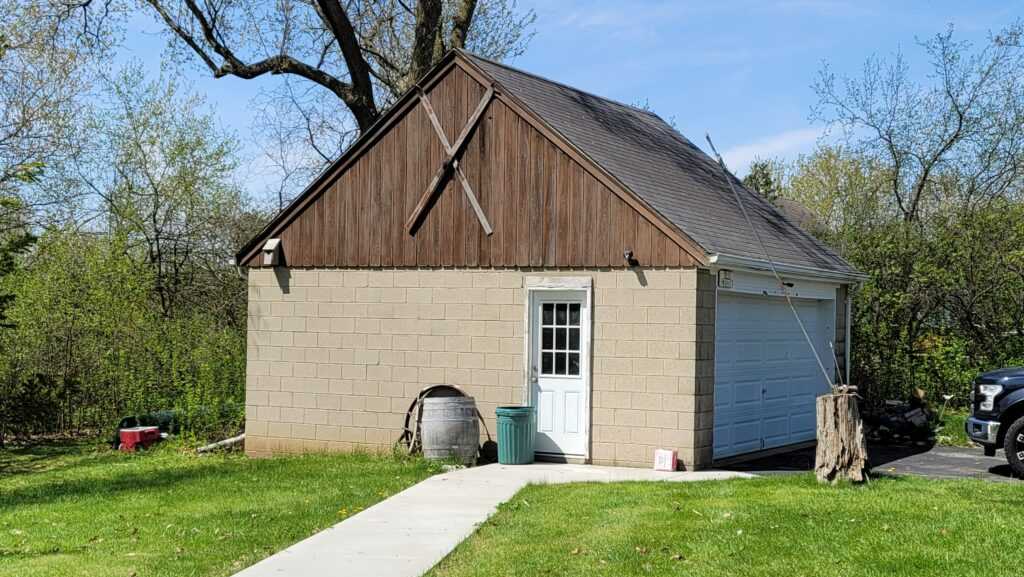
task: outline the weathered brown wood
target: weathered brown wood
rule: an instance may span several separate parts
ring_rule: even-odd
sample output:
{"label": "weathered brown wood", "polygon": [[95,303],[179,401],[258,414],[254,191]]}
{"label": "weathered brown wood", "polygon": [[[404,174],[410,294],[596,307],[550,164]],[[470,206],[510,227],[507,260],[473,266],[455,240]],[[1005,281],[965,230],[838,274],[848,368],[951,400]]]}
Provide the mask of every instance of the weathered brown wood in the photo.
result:
{"label": "weathered brown wood", "polygon": [[[419,97],[419,101],[424,108],[428,118],[435,132],[442,143],[447,153],[451,155],[451,148],[448,142],[447,137],[439,119],[429,99],[424,93],[420,92]],[[446,90],[447,86],[443,86],[442,90]]]}
{"label": "weathered brown wood", "polygon": [[476,108],[473,113],[467,121],[457,139],[449,148],[449,154],[454,156],[465,144],[470,134],[477,127],[479,120],[487,108],[495,94],[493,87],[488,87],[484,95],[480,100]]}
{"label": "weathered brown wood", "polygon": [[[435,185],[437,196],[418,209],[428,186],[475,115],[489,89],[456,65],[424,91],[448,142],[446,147],[423,105],[407,106],[400,118],[392,119],[388,129],[342,171],[324,182],[323,191],[314,199],[303,199],[305,208],[286,219],[291,223],[272,234],[282,237],[285,260],[290,266],[314,266],[625,267],[621,251],[630,246],[644,266],[692,266],[696,261],[669,235],[631,204],[624,201],[586,160],[581,161],[495,94],[461,144],[457,159],[461,177],[453,170]],[[424,213],[414,236],[406,231],[408,216],[418,210]],[[493,234],[488,236],[463,182],[475,198]],[[250,258],[245,264],[259,266],[258,258]]]}
{"label": "weathered brown wood", "polygon": [[819,482],[836,483],[840,481],[863,482],[868,480],[868,457],[863,426],[859,413],[856,395],[847,393],[822,395],[817,400],[817,442],[815,472]]}
{"label": "weathered brown wood", "polygon": [[611,218],[610,214],[612,198],[608,195],[603,194],[599,194],[598,199],[599,217],[596,225],[602,234],[596,239],[597,251],[595,262],[596,266],[609,266],[611,262],[609,257],[610,253],[611,239],[613,235],[613,230],[610,226]]}
{"label": "weathered brown wood", "polygon": [[560,135],[537,116],[529,113],[528,109],[515,98],[502,91],[496,96],[554,144],[582,165],[590,165],[594,173],[610,191],[654,223],[663,233],[669,236],[694,259],[699,259],[700,264],[706,264],[706,256],[697,244],[672,225],[657,216],[656,212],[600,167],[595,165],[570,142]]}
{"label": "weathered brown wood", "polygon": [[530,231],[528,239],[530,245],[528,266],[542,266],[544,262],[545,231],[547,225],[545,201],[544,176],[544,150],[541,146],[541,136],[527,124],[523,121],[521,129],[521,138],[523,142],[523,147],[520,152],[520,162],[524,177],[524,184],[530,195]]}
{"label": "weathered brown wood", "polygon": [[[436,113],[428,97],[421,92],[419,99],[434,130],[445,151],[445,158],[431,180],[406,223],[407,232],[412,235],[434,198],[447,182],[447,178],[451,173],[455,173],[477,216],[486,233],[490,235],[493,231],[482,210],[465,176],[458,167],[458,156],[462,153],[470,135],[475,128],[494,95],[494,87],[488,87],[473,113],[466,122],[454,143],[449,143],[440,119]],[[452,241],[448,233],[444,233],[443,252],[451,260]],[[456,108],[459,102],[453,95],[452,87],[446,84],[443,89]]]}
{"label": "weathered brown wood", "polygon": [[495,140],[501,143],[497,148],[503,159],[501,163],[505,173],[499,177],[503,180],[504,193],[506,197],[505,222],[507,223],[503,265],[512,265],[529,262],[529,243],[530,225],[529,196],[525,188],[520,158],[523,153],[519,148],[521,137],[518,119],[499,101],[495,100],[494,106],[501,111],[501,123],[502,137],[495,136]]}
{"label": "weathered brown wood", "polygon": [[515,243],[510,239],[506,241],[506,234],[514,238],[515,232],[514,220],[510,217],[509,208],[515,201],[512,193],[506,186],[506,175],[510,174],[506,164],[506,153],[503,147],[505,141],[496,139],[497,127],[503,123],[504,109],[500,106],[492,106],[487,120],[486,157],[487,170],[484,181],[490,183],[491,195],[493,200],[491,213],[496,219],[495,233],[489,240],[489,261],[492,266],[504,266],[506,262],[506,242]]}
{"label": "weathered brown wood", "polygon": [[[316,235],[311,239],[312,245],[312,253],[311,258],[313,262],[322,262],[326,260],[326,238],[322,235]],[[314,217],[312,231],[326,230],[326,203],[315,203]]]}
{"label": "weathered brown wood", "polygon": [[466,197],[470,204],[486,234],[490,235],[494,232],[490,224],[474,193],[472,187],[461,169],[460,171],[458,161],[454,165],[454,171],[458,178]]}
{"label": "weathered brown wood", "polygon": [[544,256],[543,264],[547,266],[555,266],[556,256],[556,247],[558,230],[557,221],[558,216],[557,197],[560,176],[558,172],[558,158],[559,150],[545,142],[541,143],[544,153],[543,164],[541,168],[544,190],[544,215],[545,219],[544,230]]}

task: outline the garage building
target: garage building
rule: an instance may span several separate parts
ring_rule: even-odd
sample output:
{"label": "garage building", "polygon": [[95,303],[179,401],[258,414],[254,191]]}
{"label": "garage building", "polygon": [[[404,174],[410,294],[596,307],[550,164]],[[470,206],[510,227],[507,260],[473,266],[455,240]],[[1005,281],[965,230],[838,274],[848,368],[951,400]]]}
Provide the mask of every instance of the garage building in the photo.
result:
{"label": "garage building", "polygon": [[[547,459],[649,467],[656,448],[677,449],[686,469],[814,440],[814,398],[828,389],[827,378],[844,378],[849,352],[849,287],[862,277],[847,263],[734,178],[738,194],[785,284],[780,287],[718,164],[657,116],[457,50],[447,55],[237,255],[249,272],[249,301],[246,449],[252,455],[315,450],[388,449],[398,439],[409,403],[424,386],[451,383],[474,396],[493,436],[495,407],[522,403],[537,406],[537,451]],[[821,365],[795,319],[799,313]]]}

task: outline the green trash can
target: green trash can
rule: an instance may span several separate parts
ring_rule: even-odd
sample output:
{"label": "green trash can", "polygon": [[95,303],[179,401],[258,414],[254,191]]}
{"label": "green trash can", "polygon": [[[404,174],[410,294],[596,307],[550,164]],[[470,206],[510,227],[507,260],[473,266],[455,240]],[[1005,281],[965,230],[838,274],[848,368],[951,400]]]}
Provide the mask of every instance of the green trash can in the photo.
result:
{"label": "green trash can", "polygon": [[506,406],[496,408],[497,422],[498,450],[498,463],[509,465],[528,464],[534,462],[534,446],[535,414],[533,406]]}

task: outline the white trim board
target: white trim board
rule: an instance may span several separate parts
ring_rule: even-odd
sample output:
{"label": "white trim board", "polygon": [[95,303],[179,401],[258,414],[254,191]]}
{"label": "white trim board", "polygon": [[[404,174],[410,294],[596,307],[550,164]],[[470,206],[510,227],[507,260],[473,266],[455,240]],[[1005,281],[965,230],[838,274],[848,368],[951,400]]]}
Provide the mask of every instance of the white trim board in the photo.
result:
{"label": "white trim board", "polygon": [[[858,271],[846,273],[812,267],[773,262],[774,268],[782,275],[810,279],[831,280],[843,283],[854,283],[866,280],[869,276]],[[734,256],[723,254],[714,254],[709,257],[709,262],[713,267],[731,269],[742,269],[754,271],[771,271],[772,267],[766,260]]]}
{"label": "white trim board", "polygon": [[[716,286],[718,282],[718,270],[731,270],[733,287],[729,288],[718,286],[718,291],[733,293],[741,293],[768,296],[785,296],[775,277],[771,273],[755,272],[743,270],[727,269],[713,269],[712,271],[716,276]],[[787,286],[787,291],[792,298],[798,298],[828,300],[834,300],[839,283],[810,280],[783,275],[782,280],[792,286]]]}

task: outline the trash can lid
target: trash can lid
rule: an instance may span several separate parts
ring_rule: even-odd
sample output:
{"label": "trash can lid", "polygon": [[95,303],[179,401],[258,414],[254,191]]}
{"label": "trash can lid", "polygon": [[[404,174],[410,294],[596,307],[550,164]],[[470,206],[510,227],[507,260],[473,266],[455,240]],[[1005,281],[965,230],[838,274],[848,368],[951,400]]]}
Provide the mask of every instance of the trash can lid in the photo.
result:
{"label": "trash can lid", "polygon": [[533,411],[533,406],[500,406],[496,408],[496,415],[501,416],[515,417],[518,416],[529,416]]}

